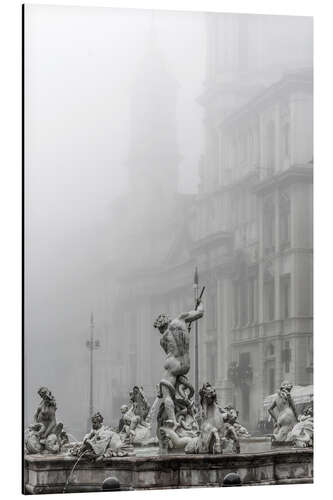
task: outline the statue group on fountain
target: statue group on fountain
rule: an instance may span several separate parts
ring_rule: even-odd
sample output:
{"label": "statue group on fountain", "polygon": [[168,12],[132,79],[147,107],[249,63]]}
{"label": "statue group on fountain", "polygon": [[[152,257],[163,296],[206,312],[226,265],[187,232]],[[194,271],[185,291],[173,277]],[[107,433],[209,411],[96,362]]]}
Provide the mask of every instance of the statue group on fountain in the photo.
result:
{"label": "statue group on fountain", "polygon": [[[201,300],[204,287],[193,311],[183,313],[171,320],[166,314],[159,314],[153,325],[161,335],[160,344],[166,355],[164,366],[164,374],[158,386],[157,397],[152,407],[149,406],[142,387],[135,385],[130,393],[129,403],[121,407],[121,416],[117,430],[103,424],[104,419],[99,411],[92,416],[92,428],[81,443],[69,443],[69,438],[61,423],[56,422],[56,402],[51,392],[45,387],[41,387],[38,392],[41,402],[34,416],[34,423],[28,428],[25,440],[26,453],[57,453],[66,452],[79,457],[84,456],[96,460],[117,456],[134,455],[134,445],[155,444],[151,434],[152,417],[157,411],[157,437],[161,453],[167,453],[171,450],[182,450],[190,454],[221,453],[229,448],[233,453],[240,453],[240,438],[250,438],[249,432],[238,422],[238,411],[231,405],[220,407],[217,402],[216,390],[209,382],[205,383],[199,392],[200,407],[196,407],[194,399],[194,389],[187,377],[190,369],[190,338],[191,324],[203,317],[204,312]],[[275,424],[272,441],[277,442],[288,441],[297,447],[313,446],[313,407],[307,408],[299,418],[291,394],[292,384],[286,381],[281,386],[268,411]]]}
{"label": "statue group on fountain", "polygon": [[[233,452],[240,453],[239,436],[242,432],[249,436],[246,430],[237,421],[238,413],[232,406],[221,409],[217,404],[215,388],[209,383],[204,384],[199,394],[200,396],[201,414],[194,401],[194,390],[186,376],[190,369],[190,356],[189,352],[191,323],[200,319],[204,313],[200,297],[194,310],[180,314],[177,318],[170,320],[166,314],[160,314],[154,322],[154,327],[158,329],[161,335],[160,344],[166,355],[164,375],[159,385],[159,396],[162,400],[157,417],[157,434],[160,444],[161,453],[166,453],[171,449],[184,449],[185,453],[222,453],[228,441],[232,442]],[[235,427],[238,426],[238,433]]]}

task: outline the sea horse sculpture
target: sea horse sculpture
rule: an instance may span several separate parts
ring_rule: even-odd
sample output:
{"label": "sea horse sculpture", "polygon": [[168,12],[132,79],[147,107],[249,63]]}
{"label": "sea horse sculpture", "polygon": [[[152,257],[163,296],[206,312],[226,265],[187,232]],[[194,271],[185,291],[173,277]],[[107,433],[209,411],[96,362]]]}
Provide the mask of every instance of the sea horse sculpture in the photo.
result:
{"label": "sea horse sculpture", "polygon": [[42,387],[38,390],[38,394],[41,398],[41,401],[34,415],[34,423],[30,425],[27,431],[25,441],[25,446],[27,454],[48,453],[55,454],[60,452],[62,448],[68,441],[68,437],[66,433],[63,429],[63,424],[60,422],[56,423],[56,410],[57,408],[55,399],[50,390],[46,387]]}

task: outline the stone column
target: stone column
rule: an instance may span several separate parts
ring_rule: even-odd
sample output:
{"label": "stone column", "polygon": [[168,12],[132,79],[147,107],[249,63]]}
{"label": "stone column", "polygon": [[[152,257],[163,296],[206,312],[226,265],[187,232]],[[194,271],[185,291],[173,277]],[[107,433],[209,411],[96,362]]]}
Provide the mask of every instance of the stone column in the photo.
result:
{"label": "stone column", "polygon": [[306,164],[312,160],[313,154],[313,102],[311,94],[299,92],[292,95],[290,102],[291,126],[291,138],[290,142],[291,146],[291,165],[299,165]]}
{"label": "stone column", "polygon": [[[280,258],[275,256],[274,263],[274,275],[275,297],[275,320],[280,319]],[[275,254],[279,252],[280,246],[279,223],[279,192],[277,188],[274,194],[275,206]]]}
{"label": "stone column", "polygon": [[217,383],[218,397],[222,404],[224,405],[232,402],[232,386],[228,379],[228,367],[231,360],[230,355],[231,334],[232,316],[232,283],[230,278],[225,278],[219,277],[217,281],[217,302],[218,306],[217,313]]}
{"label": "stone column", "polygon": [[281,151],[280,130],[280,113],[279,104],[276,104],[275,107],[274,112],[275,134],[275,172],[277,172],[281,170],[282,169],[282,165],[280,163]]}
{"label": "stone column", "polygon": [[[198,350],[199,372],[199,390],[203,383],[207,381],[207,301],[204,293],[203,299],[204,315],[201,319],[198,320]],[[193,324],[191,336],[191,341],[194,348],[195,340],[195,327]],[[192,368],[193,376],[193,382],[194,380],[194,363]],[[199,285],[199,293],[201,289]]]}
{"label": "stone column", "polygon": [[259,166],[260,170],[259,174],[261,179],[264,177],[265,173],[264,168],[266,168],[264,154],[264,131],[263,118],[261,114],[259,117]]}
{"label": "stone column", "polygon": [[262,404],[264,396],[264,379],[265,375],[264,370],[265,370],[264,361],[264,329],[263,325],[264,317],[264,291],[263,287],[264,283],[264,251],[263,228],[263,200],[260,196],[258,200],[258,228],[259,250],[258,283],[257,281],[257,317],[259,326],[258,331],[259,337],[257,359],[258,362],[257,367],[253,367],[256,375],[253,384],[256,389],[256,403],[257,401],[259,416],[262,409]]}
{"label": "stone column", "polygon": [[217,160],[218,170],[218,184],[221,185],[223,184],[223,179],[224,165],[225,157],[223,154],[223,137],[220,129],[217,129],[218,145],[218,156]]}
{"label": "stone column", "polygon": [[258,309],[257,307],[258,315],[258,323],[260,324],[263,322],[264,318],[263,292],[263,283],[264,265],[263,261],[264,253],[263,225],[263,201],[261,197],[258,200],[258,218],[257,216],[258,223],[259,255],[258,278],[258,283],[257,287],[258,293]]}

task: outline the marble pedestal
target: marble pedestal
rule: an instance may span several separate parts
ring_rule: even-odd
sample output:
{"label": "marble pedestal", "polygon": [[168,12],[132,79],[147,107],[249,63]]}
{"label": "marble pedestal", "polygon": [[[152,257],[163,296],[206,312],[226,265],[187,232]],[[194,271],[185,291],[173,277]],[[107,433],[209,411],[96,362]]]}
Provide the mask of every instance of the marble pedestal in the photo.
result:
{"label": "marble pedestal", "polygon": [[[144,489],[178,488],[208,486],[218,487],[222,485],[224,477],[230,472],[239,472],[243,485],[303,483],[311,483],[313,479],[313,454],[312,449],[276,449],[265,452],[235,455],[176,455],[145,457],[112,458],[100,463],[93,463],[83,460],[79,462],[67,488],[67,492],[99,491],[104,479],[110,476],[116,476],[120,482],[120,486],[125,488]],[[28,494],[61,493],[76,460],[68,456],[56,456],[30,455],[25,458],[25,479],[24,492]]]}

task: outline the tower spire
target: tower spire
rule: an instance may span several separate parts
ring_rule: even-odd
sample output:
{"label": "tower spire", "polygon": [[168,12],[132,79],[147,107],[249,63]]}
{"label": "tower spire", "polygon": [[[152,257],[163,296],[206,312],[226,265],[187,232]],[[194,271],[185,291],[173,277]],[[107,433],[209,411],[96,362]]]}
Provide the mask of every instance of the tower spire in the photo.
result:
{"label": "tower spire", "polygon": [[161,197],[168,196],[177,191],[178,183],[178,166],[180,158],[178,147],[176,109],[177,111],[177,82],[167,68],[167,64],[158,42],[156,27],[156,18],[153,10],[151,18],[144,55],[133,84],[130,111],[131,117],[130,130],[130,139],[128,163],[130,185],[132,192],[141,193],[146,197],[153,193],[157,194]]}

